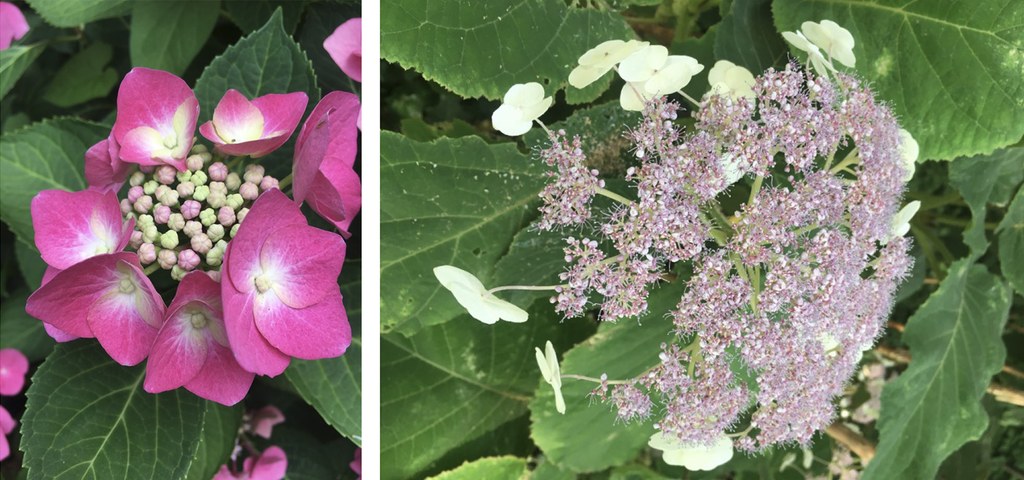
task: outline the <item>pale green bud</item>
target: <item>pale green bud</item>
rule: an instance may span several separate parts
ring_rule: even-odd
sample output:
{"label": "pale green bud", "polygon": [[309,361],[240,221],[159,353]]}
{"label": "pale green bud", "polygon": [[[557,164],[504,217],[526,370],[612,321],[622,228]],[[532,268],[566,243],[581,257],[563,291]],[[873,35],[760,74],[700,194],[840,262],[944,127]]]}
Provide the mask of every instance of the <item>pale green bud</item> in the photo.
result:
{"label": "pale green bud", "polygon": [[200,170],[201,171],[194,172],[191,177],[190,181],[194,184],[198,186],[205,185],[208,180],[208,178],[205,172]]}
{"label": "pale green bud", "polygon": [[227,196],[228,191],[225,182],[213,181],[208,184],[211,192],[219,192]]}
{"label": "pale green bud", "polygon": [[210,238],[211,241],[216,242],[224,238],[225,231],[224,227],[218,223],[210,225],[205,234]]}
{"label": "pale green bud", "polygon": [[148,225],[142,229],[143,235],[143,239],[145,242],[152,243],[156,242],[159,239],[160,235],[156,226],[154,225]]}
{"label": "pale green bud", "polygon": [[196,186],[192,195],[192,198],[200,202],[205,201],[210,193],[209,187],[204,185]]}
{"label": "pale green bud", "polygon": [[132,186],[138,186],[142,185],[145,181],[145,174],[139,171],[135,171],[131,176],[128,183]]}
{"label": "pale green bud", "polygon": [[179,172],[177,174],[177,178],[179,182],[185,182],[190,180],[193,172],[186,170],[187,171]]}
{"label": "pale green bud", "polygon": [[225,181],[227,188],[231,191],[237,191],[242,183],[240,176],[236,173],[232,172],[228,174],[228,175]]}
{"label": "pale green bud", "polygon": [[167,224],[169,228],[176,231],[180,231],[183,229],[186,222],[182,214],[178,213],[172,213],[170,216]]}
{"label": "pale green bud", "polygon": [[143,184],[144,193],[147,195],[152,195],[156,190],[160,184],[154,180],[150,180]]}
{"label": "pale green bud", "polygon": [[237,194],[232,194],[227,196],[226,205],[233,210],[237,210],[244,204],[244,200],[241,195],[236,193]]}
{"label": "pale green bud", "polygon": [[178,235],[176,231],[171,230],[162,234],[159,239],[161,247],[168,249],[172,249],[178,246]]}
{"label": "pale green bud", "polygon": [[201,211],[199,217],[200,222],[205,226],[208,227],[215,223],[217,220],[216,212],[211,208],[208,208]]}
{"label": "pale green bud", "polygon": [[176,190],[172,189],[168,189],[164,194],[159,197],[160,203],[166,206],[171,207],[177,205],[179,198],[179,194]]}
{"label": "pale green bud", "polygon": [[138,216],[137,220],[137,224],[141,229],[150,226],[155,225],[155,222],[153,216],[149,214],[143,214]]}
{"label": "pale green bud", "polygon": [[183,269],[177,265],[174,265],[171,269],[171,277],[177,281],[181,281],[185,275],[190,272]]}
{"label": "pale green bud", "polygon": [[210,249],[206,254],[206,262],[211,266],[215,267],[221,265],[223,258],[224,253],[224,249],[217,245]]}
{"label": "pale green bud", "polygon": [[226,204],[226,197],[223,193],[217,192],[210,192],[206,200],[209,205],[214,208],[218,209]]}
{"label": "pale green bud", "polygon": [[250,208],[243,208],[237,212],[236,217],[236,218],[239,223],[243,221],[246,216],[249,212]]}
{"label": "pale green bud", "polygon": [[240,225],[236,223],[231,229],[230,232],[231,237],[234,238],[235,234],[236,235]]}

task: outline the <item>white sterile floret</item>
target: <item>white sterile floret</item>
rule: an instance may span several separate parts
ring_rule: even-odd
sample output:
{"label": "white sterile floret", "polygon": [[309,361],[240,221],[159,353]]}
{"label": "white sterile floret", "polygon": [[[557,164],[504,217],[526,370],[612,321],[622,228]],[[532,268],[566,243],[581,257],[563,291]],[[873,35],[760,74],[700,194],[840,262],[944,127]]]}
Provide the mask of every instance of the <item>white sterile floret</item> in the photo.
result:
{"label": "white sterile floret", "polygon": [[658,431],[650,439],[648,445],[653,448],[663,451],[663,457],[665,462],[671,465],[680,466],[692,471],[701,470],[705,471],[712,470],[729,461],[733,455],[733,441],[723,433],[711,447],[703,446],[689,446],[682,443],[676,438]]}
{"label": "white sterile floret", "polygon": [[906,172],[903,178],[904,183],[910,181],[915,173],[916,164],[919,154],[919,145],[910,133],[906,130],[901,128],[899,131],[899,150],[902,162]]}
{"label": "white sterile floret", "polygon": [[554,391],[556,405],[556,409],[559,413],[564,414],[566,409],[564,399],[561,390],[561,378],[560,369],[555,351],[551,342],[547,340],[543,354],[539,348],[535,348],[535,356],[543,377],[546,382],[551,385]]}
{"label": "white sterile floret", "polygon": [[620,105],[624,110],[631,111],[642,111],[646,102],[654,98],[655,96],[647,92],[644,86],[644,82],[627,82],[622,88],[620,92]]}
{"label": "white sterile floret", "polygon": [[527,312],[512,304],[496,297],[473,275],[463,270],[453,266],[446,265],[433,268],[434,274],[442,285],[452,292],[459,304],[463,306],[475,319],[487,324],[494,324],[499,320],[517,323],[525,322],[528,318]]}
{"label": "white sterile floret", "polygon": [[836,60],[848,67],[855,67],[855,57],[853,50],[855,43],[854,38],[849,31],[830,20],[823,20],[819,23],[811,22],[804,22],[801,26],[801,31],[806,38],[812,42],[831,58]]}
{"label": "white sterile floret", "polygon": [[661,69],[664,67],[669,57],[667,48],[660,45],[651,45],[642,48],[630,55],[621,62],[619,66],[619,74],[621,78],[627,82],[638,83],[642,83],[647,81]]}
{"label": "white sterile floret", "polygon": [[569,74],[569,83],[576,88],[583,88],[589,85],[604,75],[624,59],[641,48],[646,47],[648,43],[635,40],[626,41],[618,40],[611,40],[602,43],[586,52],[579,58],[577,67]]}
{"label": "white sterile floret", "polygon": [[755,83],[755,78],[749,70],[743,67],[726,60],[718,60],[708,73],[708,80],[713,94],[727,96],[736,99],[745,97],[753,100],[756,96],[752,88]]}
{"label": "white sterile floret", "polygon": [[819,48],[808,40],[800,31],[796,32],[781,32],[784,39],[798,49],[808,53],[810,62],[815,70],[819,75],[826,76],[831,68],[834,72],[834,68],[826,61]]}
{"label": "white sterile floret", "polygon": [[890,232],[890,238],[886,240],[883,244],[888,243],[888,240],[903,236],[910,230],[910,222],[921,206],[921,202],[916,200],[909,203],[900,210],[894,217],[892,221],[892,226]]}
{"label": "white sterile floret", "polygon": [[513,85],[504,96],[502,105],[492,114],[492,123],[495,128],[506,135],[513,136],[522,135],[529,131],[534,120],[540,117],[552,104],[552,97],[545,97],[543,88],[539,83],[531,82],[530,83]]}
{"label": "white sterile floret", "polygon": [[653,75],[645,82],[644,87],[647,93],[654,96],[666,95],[680,90],[688,84],[694,75],[702,71],[704,67],[694,58],[687,56],[669,56],[663,66],[657,69]]}

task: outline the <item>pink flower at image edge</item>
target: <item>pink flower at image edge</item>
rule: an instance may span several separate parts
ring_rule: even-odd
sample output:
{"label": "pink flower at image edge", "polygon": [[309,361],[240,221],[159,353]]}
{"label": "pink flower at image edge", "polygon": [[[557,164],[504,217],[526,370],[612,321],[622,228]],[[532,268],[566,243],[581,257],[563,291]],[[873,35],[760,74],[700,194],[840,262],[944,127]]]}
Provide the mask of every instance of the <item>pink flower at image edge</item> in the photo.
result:
{"label": "pink flower at image edge", "polygon": [[269,154],[285,143],[294,131],[304,112],[308,101],[307,95],[301,91],[285,94],[269,94],[249,100],[237,90],[229,89],[218,103],[213,114],[213,119],[200,126],[200,131],[203,136],[215,144],[217,150],[229,155],[241,156],[246,155],[256,158]]}
{"label": "pink flower at image edge", "polygon": [[324,48],[343,72],[357,82],[361,82],[361,18],[353,18],[341,24],[324,42]]}
{"label": "pink flower at image edge", "polygon": [[8,2],[0,2],[0,51],[9,48],[13,41],[23,38],[29,30],[29,26],[24,16],[18,7],[12,3]]}

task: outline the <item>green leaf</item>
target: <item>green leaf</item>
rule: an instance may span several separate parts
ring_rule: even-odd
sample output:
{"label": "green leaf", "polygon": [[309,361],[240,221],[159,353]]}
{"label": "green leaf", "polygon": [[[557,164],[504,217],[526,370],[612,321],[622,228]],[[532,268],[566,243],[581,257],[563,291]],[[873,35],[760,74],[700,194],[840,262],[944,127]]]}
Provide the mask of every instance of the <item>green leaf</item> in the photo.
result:
{"label": "green leaf", "polygon": [[147,393],[141,388],[145,372],[144,366],[124,367],[112,361],[98,343],[92,340],[79,340],[71,343],[60,344],[33,376],[21,430],[25,465],[29,470],[29,479],[80,478],[106,479],[121,478],[180,478],[185,476],[196,455],[205,415],[208,410],[207,402],[182,389],[155,395]]}
{"label": "green leaf", "polygon": [[550,304],[540,302],[530,310],[531,320],[522,324],[501,323],[486,326],[466,314],[448,323],[426,328],[409,338],[396,334],[383,335],[381,345],[381,416],[386,419],[381,432],[381,479],[408,478],[431,467],[449,451],[482,436],[525,413],[529,399],[539,377],[532,350],[549,339],[561,348],[568,345],[569,330],[555,320]]}
{"label": "green leaf", "polygon": [[212,478],[222,465],[226,464],[234,447],[238,429],[242,422],[243,409],[241,405],[229,407],[213,403],[207,402],[208,409],[205,416],[196,455],[187,473],[186,480],[206,480]]}
{"label": "green leaf", "polygon": [[21,351],[32,362],[42,359],[52,351],[55,343],[45,332],[41,321],[32,317],[25,312],[25,305],[28,294],[27,292],[5,299],[0,310],[0,348],[15,348]]}
{"label": "green leaf", "polygon": [[949,164],[949,182],[958,189],[971,210],[972,218],[970,226],[963,233],[964,241],[970,248],[973,255],[979,256],[984,253],[989,244],[985,234],[986,207],[988,203],[1006,203],[1014,189],[1024,178],[1024,149],[1012,148],[996,152],[990,155],[958,159]]}
{"label": "green leaf", "polygon": [[999,225],[997,230],[999,243],[998,254],[1003,275],[1018,293],[1024,296],[1024,187],[1018,191],[1005,216]]}
{"label": "green leaf", "polygon": [[301,396],[317,410],[328,424],[356,443],[361,445],[361,390],[360,386],[361,370],[361,342],[354,338],[352,344],[343,356],[335,358],[311,361],[294,359],[286,372],[286,376]]}
{"label": "green leaf", "polygon": [[980,401],[991,379],[1002,368],[1006,353],[1001,337],[1010,306],[1010,289],[981,265],[974,265],[970,259],[962,259],[951,265],[948,274],[939,287],[908,321],[903,336],[913,358],[905,372],[885,386],[881,396],[880,437],[875,456],[864,472],[863,479],[934,479],[941,461],[966,442],[980,438],[989,421]]}
{"label": "green leaf", "polygon": [[17,242],[15,246],[15,255],[19,269],[29,288],[34,291],[41,286],[43,274],[48,267],[34,246],[24,242]]}
{"label": "green leaf", "polygon": [[283,24],[287,32],[293,32],[299,21],[306,2],[291,0],[224,0],[224,6],[230,19],[245,33],[258,29],[270,19],[277,10],[281,10],[283,15]]}
{"label": "green leaf", "polygon": [[0,144],[0,186],[4,193],[0,198],[0,217],[22,241],[29,245],[33,244],[33,231],[29,209],[31,200],[39,191],[44,189],[81,190],[87,186],[84,176],[84,154],[91,145],[108,136],[109,130],[101,125],[72,118],[57,118],[36,123],[17,131],[3,135]]}
{"label": "green leaf", "polygon": [[27,46],[13,46],[0,51],[0,98],[3,98],[13,87],[17,81],[32,63],[45,49],[45,45],[41,44]]}
{"label": "green leaf", "polygon": [[440,265],[450,264],[473,273],[486,285],[491,282],[496,262],[508,248],[514,236],[535,216],[537,196],[544,182],[542,164],[523,156],[512,143],[489,145],[477,137],[454,139],[443,138],[431,143],[418,143],[391,132],[381,132],[381,196],[387,199],[381,206],[381,318],[383,331],[398,331],[409,336],[424,327],[445,322],[464,312],[451,294],[435,280],[432,269]]}
{"label": "green leaf", "polygon": [[[567,85],[569,72],[576,66],[578,57],[591,48],[606,40],[635,38],[622,16],[615,13],[567,7],[562,0],[538,0],[511,5],[501,2],[468,2],[457,0],[387,0],[381,3],[381,54],[384,59],[421,72],[425,78],[436,82],[463,97],[501,98],[514,83],[541,82],[549,95]],[[609,74],[600,87],[581,92],[568,89],[570,104],[595,100],[611,83]]]}
{"label": "green leaf", "polygon": [[67,108],[97,98],[105,97],[118,82],[120,78],[117,71],[112,67],[108,67],[113,57],[113,48],[108,44],[97,42],[77,53],[58,70],[49,84],[44,95],[44,99],[55,105]]}
{"label": "green leaf", "polygon": [[505,480],[519,480],[527,476],[527,464],[526,459],[510,456],[477,459],[479,460],[468,462],[457,468],[429,478],[433,480],[473,480],[482,479]]}
{"label": "green leaf", "polygon": [[[902,0],[777,0],[772,3],[775,22],[780,31],[795,31],[803,21],[832,20],[851,31],[855,39],[856,69],[884,99],[890,101],[895,113],[920,145],[922,159],[950,160],[957,157],[991,152],[995,149],[1019,141],[1024,134],[1024,36],[1024,11],[1017,0],[982,0],[967,2],[909,2]],[[794,49],[793,55],[805,62],[807,54]]]}
{"label": "green leaf", "polygon": [[[730,12],[724,16],[715,39],[715,52],[716,60],[729,60],[736,64],[747,68],[756,76],[768,68],[784,65],[788,52],[788,48],[772,23],[771,0],[733,0]],[[706,70],[713,67],[713,63],[705,66]]]}
{"label": "green leaf", "polygon": [[[565,379],[562,390],[566,404],[565,415],[556,412],[552,388],[543,381],[539,382],[536,394],[530,404],[533,439],[550,461],[562,468],[578,472],[595,472],[626,463],[645,447],[654,430],[650,424],[636,423],[625,425],[618,421],[615,412],[608,405],[592,404],[589,394],[597,385],[586,381]],[[649,314],[639,321],[625,321],[601,324],[596,335],[564,354],[560,363],[562,373],[583,375],[598,378],[604,372],[611,379],[633,378],[659,363],[660,344],[669,340],[673,325],[664,314],[678,303],[681,293],[680,285],[666,285],[652,290],[649,300]]]}
{"label": "green leaf", "polygon": [[179,75],[183,73],[206,42],[213,30],[219,15],[220,0],[181,0],[174,2],[136,1],[132,10],[130,34],[130,53],[133,66],[164,70]]}
{"label": "green leaf", "polygon": [[47,22],[58,27],[75,27],[96,20],[125,15],[131,10],[131,0],[27,0],[28,4]]}

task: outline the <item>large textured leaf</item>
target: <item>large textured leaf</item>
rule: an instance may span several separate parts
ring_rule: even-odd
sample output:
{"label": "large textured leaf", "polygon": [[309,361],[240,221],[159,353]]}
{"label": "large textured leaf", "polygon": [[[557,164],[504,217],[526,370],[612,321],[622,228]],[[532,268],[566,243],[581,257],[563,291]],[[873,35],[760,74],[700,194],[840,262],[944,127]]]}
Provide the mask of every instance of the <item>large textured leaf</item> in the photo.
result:
{"label": "large textured leaf", "polygon": [[485,458],[466,463],[455,469],[430,478],[434,480],[473,480],[482,479],[505,480],[519,480],[527,476],[527,466],[526,459],[509,456],[497,457]]}
{"label": "large textured leaf", "polygon": [[281,9],[283,14],[283,24],[286,31],[293,32],[300,19],[305,3],[306,2],[287,0],[224,0],[224,7],[230,19],[244,32],[249,32],[261,27],[273,15],[276,10]]}
{"label": "large textured leaf", "polygon": [[59,345],[33,376],[21,429],[25,464],[29,470],[29,479],[47,479],[181,478],[185,476],[196,455],[204,420],[208,407],[207,402],[182,389],[157,395],[147,393],[141,388],[145,371],[142,365],[129,368],[114,363],[95,340],[80,340],[72,343]]}
{"label": "large textured leaf", "polygon": [[58,27],[75,27],[96,20],[129,14],[132,2],[128,0],[27,0],[30,6],[49,23]]}
{"label": "large textured leaf", "polygon": [[[750,69],[755,76],[769,67],[782,65],[785,61],[788,51],[783,39],[775,29],[771,17],[771,0],[733,0],[729,13],[724,16],[715,39],[715,52],[716,60],[727,60]],[[711,64],[705,68],[710,69]]]}
{"label": "large textured leaf", "polygon": [[1009,201],[1014,189],[1024,178],[1024,148],[1010,148],[988,155],[957,159],[949,165],[949,179],[951,184],[959,190],[970,209],[972,218],[970,226],[963,233],[964,242],[970,247],[972,253],[979,256],[987,249],[989,243],[985,235],[985,218],[988,203],[1004,204]]}
{"label": "large textured leaf", "polygon": [[41,44],[27,46],[13,46],[0,51],[0,98],[4,97],[13,87],[17,81],[34,60],[43,52],[45,46]]}
{"label": "large textured leaf", "polygon": [[25,303],[28,296],[28,292],[5,298],[0,309],[0,348],[17,348],[32,362],[42,359],[52,351],[55,343],[45,332],[41,321],[28,315],[25,310]]}
{"label": "large textured leaf", "polygon": [[[650,424],[642,423],[624,425],[617,421],[615,412],[608,405],[592,404],[589,394],[597,385],[593,383],[565,378],[562,390],[566,404],[566,413],[562,415],[556,412],[553,392],[549,385],[540,380],[537,393],[530,404],[532,424],[532,437],[550,461],[562,468],[578,472],[594,472],[626,463],[643,449],[654,430]],[[670,340],[671,323],[664,314],[678,303],[681,293],[678,284],[658,287],[651,293],[649,314],[639,322],[628,320],[602,324],[597,334],[564,354],[560,362],[562,373],[584,375],[596,378],[605,373],[612,379],[625,379],[639,375],[659,362],[660,344]]]}
{"label": "large textured leaf", "polygon": [[0,197],[0,217],[22,241],[32,246],[34,237],[29,209],[31,199],[42,189],[82,190],[87,186],[84,176],[84,153],[89,147],[109,134],[109,130],[101,125],[76,119],[63,118],[43,121],[5,135],[0,143],[0,186],[4,193]]}
{"label": "large textured leaf", "polygon": [[[536,81],[545,85],[548,95],[568,84],[568,75],[584,52],[605,40],[630,38],[634,36],[620,15],[608,12],[570,8],[562,0],[535,0],[511,2],[468,2],[457,0],[385,0],[381,5],[381,54],[384,59],[421,72],[425,78],[436,82],[463,97],[501,98],[512,84]],[[571,87],[567,90],[571,104],[594,100],[610,85],[611,75],[582,92]]]}
{"label": "large textured leaf", "polygon": [[408,338],[394,333],[381,337],[381,416],[384,420],[381,433],[381,479],[409,478],[418,472],[429,469],[447,452],[479,437],[524,414],[539,376],[532,350],[550,340],[561,348],[567,346],[568,330],[554,319],[549,304],[538,302],[536,308],[530,309],[531,320],[523,324],[500,323],[492,326],[484,325],[465,314],[447,323],[427,328]]}
{"label": "large textured leaf", "polygon": [[998,254],[1003,275],[1020,295],[1024,295],[1024,187],[1019,191],[1010,206],[1008,211],[997,230],[999,243]]}
{"label": "large textured leaf", "polygon": [[954,263],[939,287],[908,321],[903,337],[913,357],[907,370],[883,389],[879,422],[880,438],[875,456],[864,472],[864,479],[932,479],[943,459],[969,441],[978,439],[986,429],[988,418],[980,402],[992,376],[1001,370],[1006,353],[1001,336],[1010,305],[1010,289],[989,271],[965,258]]}
{"label": "large textured leaf", "polygon": [[[856,68],[892,106],[906,129],[912,133],[920,145],[922,159],[945,159],[990,152],[997,148],[1019,141],[1024,133],[1024,45],[1024,7],[1019,0],[942,1],[870,0],[777,0],[772,3],[776,24],[780,30],[795,30],[804,21],[833,20],[851,31],[855,39]],[[806,59],[806,53],[792,50],[798,58]]]}
{"label": "large textured leaf", "polygon": [[243,408],[241,404],[229,407],[207,402],[208,409],[204,419],[202,433],[197,447],[195,459],[190,466],[186,480],[206,480],[212,478],[222,465],[226,464],[234,447],[238,429],[242,421]]}
{"label": "large textured leaf", "polygon": [[146,67],[168,71],[177,75],[182,74],[208,39],[218,18],[220,4],[219,0],[181,0],[174,2],[135,2],[132,12],[130,34],[130,53],[133,66]]}
{"label": "large textured leaf", "polygon": [[70,107],[95,98],[105,97],[119,81],[119,75],[114,68],[108,66],[113,58],[113,48],[108,44],[97,42],[71,57],[56,73],[47,87],[44,99],[60,107]]}
{"label": "large textured leaf", "polygon": [[381,311],[382,331],[396,330],[404,334],[411,334],[423,327],[445,322],[463,313],[454,299],[434,278],[432,270],[437,265],[451,264],[475,274],[486,284],[491,280],[496,260],[507,250],[515,233],[522,229],[535,214],[535,201],[543,183],[542,165],[518,152],[513,144],[488,145],[480,138],[442,139],[429,143],[414,142],[400,135],[383,131],[381,138],[381,193],[383,199],[381,211]]}

